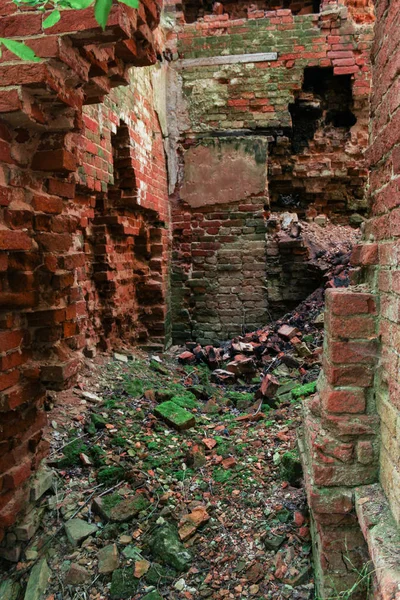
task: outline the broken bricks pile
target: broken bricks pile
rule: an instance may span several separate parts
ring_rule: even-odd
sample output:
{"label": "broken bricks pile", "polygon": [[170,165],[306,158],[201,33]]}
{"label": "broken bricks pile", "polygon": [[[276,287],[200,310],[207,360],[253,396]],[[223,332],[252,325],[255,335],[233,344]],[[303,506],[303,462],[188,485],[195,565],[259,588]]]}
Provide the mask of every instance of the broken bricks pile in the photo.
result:
{"label": "broken bricks pile", "polygon": [[[204,363],[212,370],[211,379],[214,383],[224,385],[236,385],[239,390],[254,392],[255,401],[249,414],[238,418],[242,420],[265,417],[260,409],[264,404],[274,407],[277,402],[277,395],[280,385],[278,377],[293,377],[306,384],[315,381],[319,372],[321,359],[323,328],[323,290],[317,290],[293,312],[269,326],[233,339],[219,347],[209,346],[203,347],[193,342],[187,342],[185,351],[180,353],[178,359],[181,364],[191,365]],[[285,390],[288,395],[291,389],[286,385]],[[293,388],[297,384],[292,380]]]}

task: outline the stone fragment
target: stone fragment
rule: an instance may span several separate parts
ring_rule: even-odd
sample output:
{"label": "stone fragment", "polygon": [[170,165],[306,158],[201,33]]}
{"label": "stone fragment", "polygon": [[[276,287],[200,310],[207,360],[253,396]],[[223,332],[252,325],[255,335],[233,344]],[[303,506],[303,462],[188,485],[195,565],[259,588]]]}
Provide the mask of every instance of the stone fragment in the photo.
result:
{"label": "stone fragment", "polygon": [[25,594],[24,600],[43,600],[51,574],[50,568],[48,566],[46,559],[43,558],[33,566],[29,577]]}
{"label": "stone fragment", "polygon": [[83,520],[78,518],[75,518],[68,521],[64,524],[65,531],[68,539],[70,543],[74,546],[78,546],[84,540],[91,535],[95,534],[97,530],[97,526],[94,524],[90,524]]}
{"label": "stone fragment", "polygon": [[236,459],[233,457],[228,457],[222,461],[222,465],[225,469],[229,469],[236,465],[237,463]]}
{"label": "stone fragment", "polygon": [[129,361],[128,356],[115,352],[114,353],[114,359],[119,361],[120,362],[128,363]]}
{"label": "stone fragment", "polygon": [[313,324],[319,329],[323,329],[324,327],[325,317],[324,312],[322,312],[314,319]]}
{"label": "stone fragment", "polygon": [[202,448],[201,449],[198,445],[194,445],[189,451],[187,457],[187,464],[195,469],[200,468],[205,465],[207,461]]}
{"label": "stone fragment", "polygon": [[285,582],[291,586],[296,587],[308,582],[310,575],[310,568],[308,565],[304,567],[294,575],[290,577],[285,578]]}
{"label": "stone fragment", "polygon": [[314,222],[320,226],[325,228],[329,221],[328,217],[324,214],[319,214],[314,218]]}
{"label": "stone fragment", "polygon": [[152,591],[144,596],[142,600],[163,600],[161,595],[156,591]]}
{"label": "stone fragment", "polygon": [[142,560],[136,561],[134,565],[134,573],[135,577],[140,578],[144,576],[146,574],[150,567],[150,562],[146,560]]}
{"label": "stone fragment", "polygon": [[202,442],[206,447],[208,450],[212,450],[217,444],[217,442],[215,439],[211,438],[204,438],[203,437]]}
{"label": "stone fragment", "polygon": [[125,546],[130,544],[132,541],[132,536],[124,534],[119,537],[119,542],[120,544]]}
{"label": "stone fragment", "polygon": [[272,534],[270,535],[264,539],[264,543],[267,550],[277,552],[282,545],[285,541],[286,540],[286,536],[282,535],[274,535]]}
{"label": "stone fragment", "polygon": [[207,414],[216,414],[222,411],[221,406],[213,399],[209,399],[206,403],[203,408],[203,411]]}
{"label": "stone fragment", "polygon": [[215,369],[211,374],[210,378],[212,382],[224,384],[234,383],[236,378],[234,374],[229,371],[222,369]]}
{"label": "stone fragment", "polygon": [[249,587],[249,589],[250,595],[254,595],[258,594],[259,590],[259,586],[258,584],[254,584]]}
{"label": "stone fragment", "polygon": [[271,399],[275,396],[279,388],[279,382],[276,377],[270,374],[266,374],[262,380],[259,392],[263,397]]}
{"label": "stone fragment", "polygon": [[277,332],[279,336],[286,340],[289,340],[296,336],[299,332],[299,330],[295,327],[290,326],[286,324],[284,324],[279,328],[278,332]]}
{"label": "stone fragment", "polygon": [[116,544],[110,544],[100,549],[98,553],[98,567],[99,573],[105,574],[106,573],[110,573],[116,570],[119,566],[119,557],[117,548]]}
{"label": "stone fragment", "polygon": [[246,579],[252,583],[256,583],[260,581],[264,578],[265,574],[265,570],[262,564],[256,562],[252,565],[250,567],[246,572]]}
{"label": "stone fragment", "polygon": [[187,571],[192,558],[190,553],[185,548],[179,539],[176,529],[169,524],[165,524],[155,531],[150,541],[150,547],[153,555],[166,564],[174,568],[179,572]]}
{"label": "stone fragment", "polygon": [[140,549],[133,545],[128,545],[122,552],[122,554],[126,557],[124,558],[139,560],[141,557]]}
{"label": "stone fragment", "polygon": [[139,579],[136,578],[133,573],[133,569],[131,568],[119,569],[115,570],[112,575],[110,594],[111,600],[126,600],[133,597],[139,584]]}
{"label": "stone fragment", "polygon": [[281,460],[281,472],[284,479],[288,481],[292,485],[297,485],[302,477],[303,472],[301,463],[297,453],[291,451],[287,451],[282,455]]}
{"label": "stone fragment", "polygon": [[85,583],[89,580],[90,576],[89,572],[82,566],[76,563],[71,563],[70,567],[65,576],[64,581],[65,585],[74,585],[72,586],[80,585]]}
{"label": "stone fragment", "polygon": [[251,357],[246,357],[239,355],[235,356],[235,360],[228,363],[226,369],[230,372],[238,376],[243,375],[249,374],[250,375],[255,373],[256,369],[254,361]]}
{"label": "stone fragment", "polygon": [[304,358],[308,357],[312,355],[312,353],[305,342],[302,342],[295,345],[294,344],[294,349],[298,356],[302,358]]}
{"label": "stone fragment", "polygon": [[89,457],[84,453],[80,453],[79,456],[81,462],[83,466],[90,466],[93,464]]}
{"label": "stone fragment", "polygon": [[234,352],[239,354],[245,352],[252,353],[254,352],[254,348],[251,343],[237,342],[236,343],[232,343],[232,349]]}
{"label": "stone fragment", "polygon": [[43,517],[44,509],[33,509],[25,515],[22,521],[18,523],[14,530],[16,536],[18,540],[23,541],[29,541],[37,531],[40,525],[42,517]]}
{"label": "stone fragment", "polygon": [[149,502],[143,494],[138,494],[127,498],[123,498],[113,506],[109,507],[106,500],[101,497],[98,497],[93,500],[92,508],[95,513],[100,515],[104,520],[108,520],[114,522],[123,522],[128,521],[136,517],[141,511],[146,509],[149,505]]}
{"label": "stone fragment", "polygon": [[210,518],[210,516],[207,512],[205,506],[198,506],[190,513],[182,518],[179,523],[178,530],[179,536],[182,541],[187,541],[197,530],[200,527],[207,522]]}
{"label": "stone fragment", "polygon": [[93,403],[99,403],[103,402],[103,399],[99,396],[98,395],[91,392],[86,391],[82,391],[84,392],[81,392],[81,397]]}
{"label": "stone fragment", "polygon": [[159,405],[154,411],[155,415],[161,418],[169,425],[179,431],[183,431],[192,427],[195,425],[195,417],[189,412],[171,401],[166,401]]}
{"label": "stone fragment", "polygon": [[174,588],[178,591],[182,591],[185,589],[186,585],[185,579],[181,578],[174,584]]}
{"label": "stone fragment", "polygon": [[19,596],[20,592],[20,586],[18,582],[15,582],[10,579],[8,579],[0,583],[0,600],[17,600]]}
{"label": "stone fragment", "polygon": [[189,351],[185,351],[179,355],[178,360],[181,364],[190,364],[194,362],[195,362],[196,358],[194,354],[193,353]]}
{"label": "stone fragment", "polygon": [[52,471],[43,467],[41,467],[38,471],[33,479],[31,484],[30,499],[32,502],[36,502],[38,500],[52,487],[54,475]]}
{"label": "stone fragment", "polygon": [[8,561],[11,562],[17,563],[19,561],[21,554],[22,549],[20,544],[15,544],[11,547],[1,547],[0,550],[0,558],[3,558]]}

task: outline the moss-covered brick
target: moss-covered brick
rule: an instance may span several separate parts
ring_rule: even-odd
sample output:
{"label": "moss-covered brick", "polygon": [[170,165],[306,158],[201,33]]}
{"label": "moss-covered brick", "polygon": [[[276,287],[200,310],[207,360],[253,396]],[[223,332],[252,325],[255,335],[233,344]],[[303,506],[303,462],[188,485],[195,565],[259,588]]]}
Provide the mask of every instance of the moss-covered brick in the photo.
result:
{"label": "moss-covered brick", "polygon": [[171,401],[166,401],[156,407],[154,413],[161,418],[168,424],[179,431],[182,431],[190,428],[195,425],[195,417],[190,413],[173,402]]}

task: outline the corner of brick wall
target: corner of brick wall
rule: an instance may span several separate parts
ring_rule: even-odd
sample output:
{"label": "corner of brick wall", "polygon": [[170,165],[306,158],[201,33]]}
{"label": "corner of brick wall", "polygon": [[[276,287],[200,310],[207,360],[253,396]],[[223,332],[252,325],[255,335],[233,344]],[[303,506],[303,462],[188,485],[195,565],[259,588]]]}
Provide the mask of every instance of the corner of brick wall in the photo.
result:
{"label": "corner of brick wall", "polygon": [[[378,480],[379,449],[378,438],[379,419],[376,414],[373,386],[379,350],[377,331],[377,297],[365,288],[359,287],[328,290],[326,294],[326,332],[322,373],[318,381],[318,394],[304,402],[304,428],[299,441],[304,468],[306,488],[312,519],[313,546],[315,562],[317,586],[320,596],[324,598],[351,587],[357,577],[351,566],[361,567],[368,559],[367,548],[355,513],[354,498],[355,487],[373,483]],[[361,590],[353,598],[365,599],[365,591]]]}

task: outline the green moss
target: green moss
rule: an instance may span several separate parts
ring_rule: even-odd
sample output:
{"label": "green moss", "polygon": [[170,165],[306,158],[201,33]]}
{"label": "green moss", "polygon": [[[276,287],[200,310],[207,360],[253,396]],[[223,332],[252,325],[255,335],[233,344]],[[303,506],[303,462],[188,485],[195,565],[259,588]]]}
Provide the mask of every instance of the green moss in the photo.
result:
{"label": "green moss", "polygon": [[112,483],[120,481],[125,478],[125,469],[121,467],[117,466],[109,466],[107,467],[102,467],[98,473],[97,478],[100,483]]}
{"label": "green moss", "polygon": [[195,472],[191,469],[186,469],[185,471],[183,470],[179,470],[174,473],[175,478],[179,481],[183,481],[186,479],[190,478],[194,473]]}
{"label": "green moss", "polygon": [[144,386],[143,381],[139,379],[135,379],[125,378],[123,385],[125,391],[130,397],[138,398],[142,396],[144,392]]}
{"label": "green moss", "polygon": [[280,466],[281,474],[284,480],[288,481],[291,485],[297,485],[300,481],[303,473],[301,464],[299,456],[297,451],[293,450],[284,453],[281,458],[281,462]]}
{"label": "green moss", "polygon": [[251,406],[254,402],[254,394],[246,392],[239,392],[229,391],[226,395],[233,403],[239,410],[243,410]]}
{"label": "green moss", "polygon": [[117,493],[113,493],[113,494],[103,497],[102,502],[104,508],[107,512],[109,511],[116,506],[121,502],[123,498]]}
{"label": "green moss", "polygon": [[220,483],[224,483],[228,482],[231,478],[233,473],[232,470],[228,469],[219,468],[215,468],[213,471],[213,478],[215,482]]}
{"label": "green moss", "polygon": [[311,382],[297,387],[291,390],[291,394],[293,399],[298,399],[301,397],[305,397],[315,393],[316,389],[316,381]]}
{"label": "green moss", "polygon": [[134,577],[132,568],[126,568],[124,569],[118,569],[113,572],[110,592],[110,596],[111,600],[122,600],[131,598],[134,594],[139,584],[139,579]]}
{"label": "green moss", "polygon": [[78,439],[73,441],[66,446],[63,450],[64,457],[59,463],[60,466],[65,467],[78,465],[80,464],[80,460],[79,456],[81,453],[88,454],[89,450],[88,446],[84,444],[82,440]]}
{"label": "green moss", "polygon": [[183,394],[179,395],[174,395],[170,400],[182,408],[191,409],[198,408],[198,403],[196,398],[194,394],[187,391]]}
{"label": "green moss", "polygon": [[164,418],[168,422],[172,424],[178,428],[186,426],[186,424],[193,421],[193,415],[170,400],[159,405],[155,410],[155,414]]}
{"label": "green moss", "polygon": [[98,467],[102,466],[104,463],[104,458],[106,454],[104,450],[99,446],[98,445],[94,445],[90,447],[89,454],[95,466]]}
{"label": "green moss", "polygon": [[165,584],[172,581],[176,578],[176,572],[172,569],[161,565],[157,563],[153,563],[148,571],[145,576],[145,581],[150,585],[160,585]]}
{"label": "green moss", "polygon": [[96,413],[91,414],[91,422],[95,428],[96,429],[104,429],[107,422],[105,418],[103,416]]}

